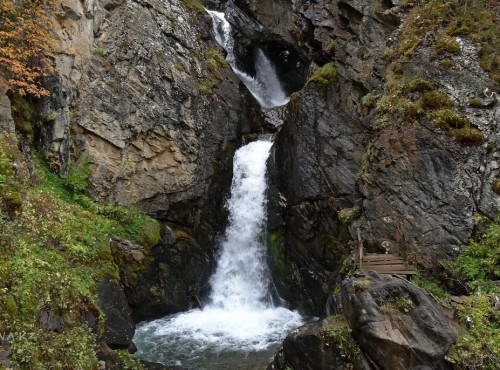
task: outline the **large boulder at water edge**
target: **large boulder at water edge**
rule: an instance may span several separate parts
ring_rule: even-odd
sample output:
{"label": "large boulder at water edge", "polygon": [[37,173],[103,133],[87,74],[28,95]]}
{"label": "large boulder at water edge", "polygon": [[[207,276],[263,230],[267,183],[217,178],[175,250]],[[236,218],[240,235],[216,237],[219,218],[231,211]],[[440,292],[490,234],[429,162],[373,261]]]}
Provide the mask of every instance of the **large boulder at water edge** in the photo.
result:
{"label": "large boulder at water edge", "polygon": [[308,323],[290,333],[284,341],[282,347],[278,350],[272,363],[268,366],[267,370],[284,370],[288,369],[313,370],[345,370],[350,369],[369,370],[373,369],[363,354],[350,334],[349,327],[343,318],[339,316],[333,316],[316,322]]}
{"label": "large boulder at water edge", "polygon": [[104,326],[104,331],[101,339],[112,349],[127,349],[134,351],[135,347],[132,341],[135,331],[135,324],[131,318],[131,310],[129,306],[123,290],[119,284],[108,276],[102,278],[97,287],[97,302],[105,317]]}
{"label": "large boulder at water edge", "polygon": [[132,316],[137,320],[154,317],[186,310],[200,305],[208,285],[207,283],[211,269],[212,261],[209,254],[208,247],[204,248],[198,244],[192,235],[187,232],[173,227],[165,226],[160,242],[150,249],[126,240],[114,240],[110,243],[114,261],[119,266],[120,278],[126,296],[133,312]]}
{"label": "large boulder at water edge", "polygon": [[334,315],[320,321],[307,324],[295,330],[286,337],[273,362],[268,366],[268,370],[283,370],[291,368],[295,370],[323,370],[344,369],[367,370],[398,370],[449,369],[443,358],[457,337],[448,320],[433,300],[417,287],[402,279],[391,277],[381,277],[375,273],[370,273],[369,277],[346,280],[342,284],[341,297],[341,307],[343,315]]}
{"label": "large boulder at water edge", "polygon": [[419,366],[427,366],[432,369],[445,369],[444,357],[457,337],[457,334],[451,326],[449,321],[432,299],[420,289],[405,280],[393,277],[380,277],[377,273],[372,273],[365,279],[351,279],[343,282],[341,292],[342,304],[345,316],[350,325],[354,337],[363,351],[379,366],[383,369],[390,370],[413,369]]}

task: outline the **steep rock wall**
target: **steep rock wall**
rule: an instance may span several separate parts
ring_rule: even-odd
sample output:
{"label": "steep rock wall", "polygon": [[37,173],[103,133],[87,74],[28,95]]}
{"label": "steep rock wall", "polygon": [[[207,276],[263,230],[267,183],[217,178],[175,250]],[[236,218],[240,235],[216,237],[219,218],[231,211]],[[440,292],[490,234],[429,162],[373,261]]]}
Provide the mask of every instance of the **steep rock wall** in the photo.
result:
{"label": "steep rock wall", "polygon": [[91,1],[65,1],[58,16],[57,32],[60,43],[60,52],[53,56],[57,74],[48,77],[46,83],[52,95],[41,103],[41,116],[37,131],[38,146],[54,168],[64,175],[68,172],[70,162],[77,164],[90,159],[92,171],[88,193],[95,200],[135,207],[156,217],[193,228],[205,242],[212,238],[223,219],[220,205],[230,181],[231,154],[238,145],[239,124],[249,126],[241,116],[242,99],[239,89],[239,83],[228,67],[209,65],[207,51],[218,48],[211,36],[210,19],[206,13],[187,8],[182,1],[144,1],[122,0],[100,2]]}
{"label": "steep rock wall", "polygon": [[[347,256],[350,250],[349,241],[361,241],[368,252],[389,251],[407,256],[416,255],[420,264],[430,267],[457,254],[474,233],[474,213],[494,217],[500,209],[500,197],[491,188],[498,175],[498,136],[496,126],[499,113],[495,92],[498,88],[495,82],[479,65],[479,45],[460,37],[453,39],[459,46],[459,53],[436,57],[435,41],[442,35],[432,30],[399,62],[392,62],[386,55],[401,50],[408,13],[412,7],[396,1],[335,1],[297,2],[242,0],[235,2],[263,27],[260,32],[285,40],[317,66],[332,61],[338,70],[337,82],[325,91],[312,84],[293,96],[285,112],[285,124],[276,141],[275,176],[277,186],[271,205],[272,240],[278,245],[270,246],[276,272],[286,272],[281,285],[291,287],[290,291],[301,291],[316,312],[320,312],[340,268],[342,256]],[[474,144],[454,139],[445,128],[440,128],[428,118],[433,107],[416,108],[417,121],[397,112],[390,123],[381,120],[377,100],[392,92],[392,74],[400,74],[402,81],[429,80],[435,89],[447,97],[447,103],[474,129],[479,129],[483,138]],[[474,97],[480,98],[482,105],[473,107],[468,103]],[[445,57],[451,60],[450,69],[439,62]],[[358,220],[342,217],[350,212]],[[418,100],[419,94],[415,93],[409,99]],[[396,99],[406,98],[402,92]]]}

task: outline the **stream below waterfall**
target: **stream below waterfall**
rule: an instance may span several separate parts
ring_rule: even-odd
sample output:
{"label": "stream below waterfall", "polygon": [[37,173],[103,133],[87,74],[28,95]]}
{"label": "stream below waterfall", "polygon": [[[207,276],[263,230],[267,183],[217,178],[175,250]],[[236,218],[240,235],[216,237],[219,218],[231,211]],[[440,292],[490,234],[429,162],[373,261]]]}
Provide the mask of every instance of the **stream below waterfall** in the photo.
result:
{"label": "stream below waterfall", "polygon": [[[143,359],[168,365],[181,365],[190,369],[222,370],[227,369],[264,369],[271,360],[275,351],[288,332],[304,323],[304,318],[299,314],[273,303],[272,284],[266,260],[266,237],[265,232],[267,219],[266,178],[266,164],[272,145],[270,141],[259,140],[246,145],[237,150],[233,162],[233,176],[230,198],[226,205],[229,212],[229,222],[219,249],[216,270],[210,281],[211,291],[207,304],[203,308],[166,316],[157,320],[142,323],[137,326],[134,342],[138,349],[136,356]],[[209,11],[217,41],[223,46],[227,53],[227,59],[235,72],[264,109],[286,104],[288,98],[281,86],[274,67],[262,50],[257,49],[255,57],[256,75],[252,77],[236,68],[230,26],[222,13]]]}

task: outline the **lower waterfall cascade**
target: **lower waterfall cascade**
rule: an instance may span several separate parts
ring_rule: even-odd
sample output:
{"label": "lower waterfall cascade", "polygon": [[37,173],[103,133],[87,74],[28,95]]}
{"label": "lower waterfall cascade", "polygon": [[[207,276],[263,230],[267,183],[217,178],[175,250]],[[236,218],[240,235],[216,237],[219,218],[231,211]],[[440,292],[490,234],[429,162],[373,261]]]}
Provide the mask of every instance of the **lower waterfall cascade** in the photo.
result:
{"label": "lower waterfall cascade", "polygon": [[[304,319],[299,313],[274,305],[271,290],[272,283],[266,260],[266,237],[265,232],[267,219],[266,180],[266,165],[272,145],[271,141],[260,140],[249,143],[236,151],[233,162],[233,176],[230,198],[226,205],[229,212],[229,220],[217,260],[216,270],[210,280],[211,292],[207,303],[203,308],[166,316],[157,320],[142,323],[137,326],[134,342],[138,349],[136,356],[149,361],[160,362],[170,365],[180,365],[195,369],[217,370],[230,369],[260,369],[266,367],[286,334],[304,323]],[[266,109],[286,104],[289,100],[281,85],[274,67],[261,49],[255,49],[255,76],[251,76],[239,70],[236,66],[231,28],[223,13],[206,10],[212,17],[214,33],[217,41],[227,52],[227,60],[235,73],[250,91],[262,108]]]}
{"label": "lower waterfall cascade", "polygon": [[158,361],[171,365],[179,364],[195,369],[239,369],[262,368],[268,363],[276,348],[287,333],[303,323],[303,319],[298,313],[282,307],[275,307],[270,296],[270,277],[265,259],[266,250],[264,233],[266,218],[266,163],[272,143],[268,141],[256,141],[240,148],[236,153],[233,166],[234,172],[230,198],[227,205],[229,212],[229,223],[223,240],[216,270],[210,281],[212,289],[208,304],[202,308],[167,316],[158,320],[139,324],[134,339],[138,349],[137,356],[150,361]]}

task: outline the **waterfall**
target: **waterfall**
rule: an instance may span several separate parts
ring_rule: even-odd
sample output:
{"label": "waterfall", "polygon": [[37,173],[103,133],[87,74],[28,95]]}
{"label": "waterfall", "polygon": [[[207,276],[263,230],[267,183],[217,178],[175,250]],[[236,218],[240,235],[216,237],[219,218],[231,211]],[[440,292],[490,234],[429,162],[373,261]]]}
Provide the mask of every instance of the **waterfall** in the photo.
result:
{"label": "waterfall", "polygon": [[[225,369],[253,369],[266,367],[276,348],[287,333],[303,323],[303,318],[297,313],[282,307],[275,307],[270,297],[270,277],[266,261],[266,170],[266,164],[272,145],[271,141],[255,141],[236,150],[233,163],[233,178],[230,198],[226,205],[229,212],[229,222],[220,246],[216,270],[210,281],[211,291],[208,303],[202,308],[167,316],[161,319],[138,324],[134,340],[138,349],[137,356],[150,361],[160,362],[170,365],[182,365],[194,369],[220,370]],[[252,77],[239,70],[236,65],[230,27],[223,14],[209,11],[212,16],[215,34],[218,42],[227,50],[227,59],[235,72],[248,88],[264,109],[284,104],[289,100],[281,86],[274,67],[262,50],[256,49],[255,62],[256,76]]]}
{"label": "waterfall", "polygon": [[231,66],[234,72],[245,85],[259,103],[261,107],[265,109],[283,105],[287,103],[289,99],[282,87],[273,64],[260,48],[256,48],[254,57],[256,74],[254,77],[242,71],[237,67],[234,52],[234,41],[232,37],[230,24],[226,19],[224,13],[220,12],[206,10],[211,15],[213,28],[216,40],[224,49],[227,53],[226,59]]}
{"label": "waterfall", "polygon": [[265,198],[266,182],[265,178],[266,170],[266,161],[272,142],[260,141],[248,144],[235,153],[233,178],[231,192],[231,197],[228,203],[229,217],[229,225],[226,232],[216,271],[211,280],[212,292],[210,298],[211,304],[226,309],[232,310],[243,307],[262,308],[266,306],[269,284],[269,276],[265,259],[265,246],[262,239],[266,218],[266,203]]}
{"label": "waterfall", "polygon": [[[302,324],[303,320],[299,314],[282,307],[275,307],[268,297],[270,281],[265,259],[266,189],[266,163],[272,143],[267,141],[256,141],[240,148],[235,154],[233,166],[234,171],[230,198],[226,205],[229,212],[229,223],[223,240],[216,270],[210,282],[212,289],[209,302],[205,307],[174,315],[150,322],[138,325],[134,341],[138,348],[138,356],[148,360],[175,364],[175,359],[185,365],[198,369],[247,368],[257,365],[249,353],[263,353],[265,358],[260,357],[261,367],[265,366],[274,349],[280,342],[286,333]],[[232,354],[232,364],[228,366],[228,354]],[[245,364],[244,357],[250,361]]]}

